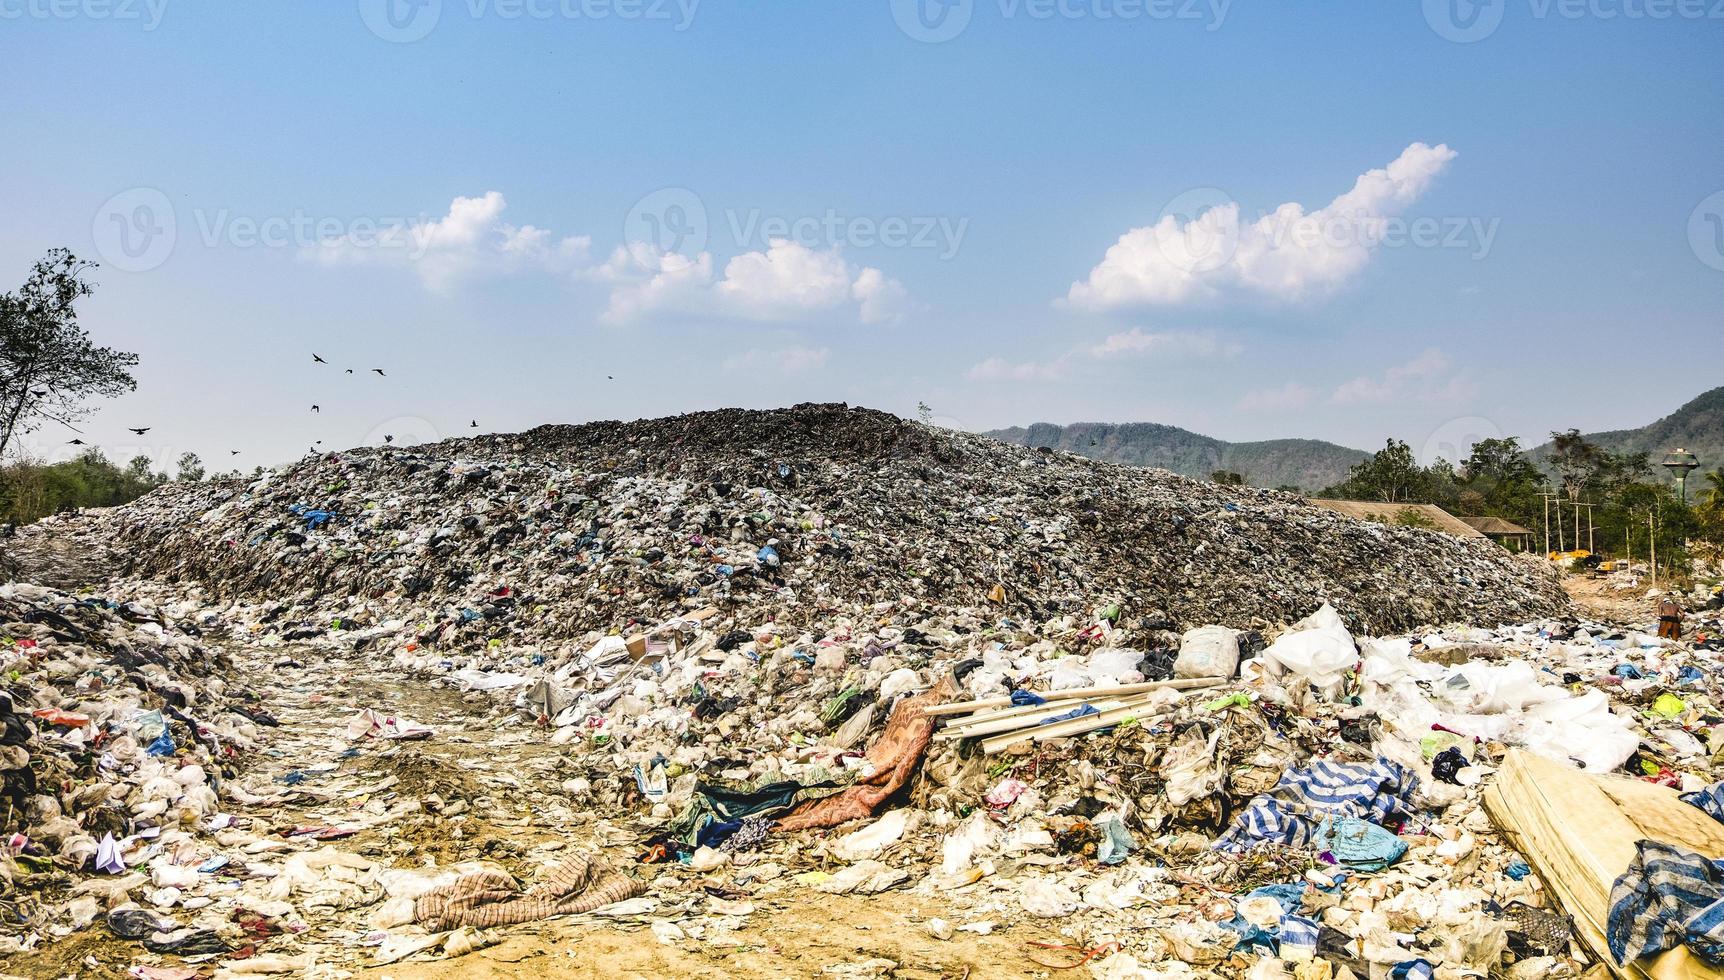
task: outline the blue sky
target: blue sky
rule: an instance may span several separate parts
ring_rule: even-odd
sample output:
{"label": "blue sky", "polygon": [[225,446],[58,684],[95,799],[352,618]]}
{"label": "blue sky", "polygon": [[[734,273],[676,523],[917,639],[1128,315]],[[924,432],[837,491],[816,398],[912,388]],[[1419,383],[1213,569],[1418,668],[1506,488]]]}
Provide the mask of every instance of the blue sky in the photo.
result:
{"label": "blue sky", "polygon": [[[1300,4],[1259,0],[1016,0],[741,3],[707,0],[351,0],[314,4],[120,0],[0,0],[0,115],[9,138],[0,158],[0,282],[10,289],[44,250],[62,244],[105,263],[84,319],[98,340],[140,353],[139,391],[104,407],[85,436],[119,458],[195,451],[214,463],[264,464],[396,434],[397,442],[550,423],[837,399],[909,414],[924,400],[949,424],[976,429],[1042,420],[1159,421],[1231,439],[1308,436],[1369,448],[1394,435],[1427,452],[1487,435],[1640,425],[1724,380],[1724,6],[1692,0],[1521,0]],[[69,434],[43,430],[35,445],[54,454]]]}

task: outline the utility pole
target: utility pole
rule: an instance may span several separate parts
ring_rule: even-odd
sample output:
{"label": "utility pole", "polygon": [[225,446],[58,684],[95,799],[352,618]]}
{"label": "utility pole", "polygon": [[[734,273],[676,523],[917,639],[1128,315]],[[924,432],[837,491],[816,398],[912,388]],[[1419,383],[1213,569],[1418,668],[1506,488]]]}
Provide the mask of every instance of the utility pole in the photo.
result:
{"label": "utility pole", "polygon": [[[1544,551],[1547,558],[1552,553],[1550,531],[1550,520],[1552,500],[1556,495],[1549,491],[1542,491],[1540,495],[1544,504]],[[1559,536],[1558,544],[1560,548],[1560,506],[1558,510],[1559,526]]]}
{"label": "utility pole", "polygon": [[1656,540],[1655,515],[1655,509],[1649,509],[1648,517],[1649,527],[1650,568],[1651,572],[1652,588],[1657,589]]}

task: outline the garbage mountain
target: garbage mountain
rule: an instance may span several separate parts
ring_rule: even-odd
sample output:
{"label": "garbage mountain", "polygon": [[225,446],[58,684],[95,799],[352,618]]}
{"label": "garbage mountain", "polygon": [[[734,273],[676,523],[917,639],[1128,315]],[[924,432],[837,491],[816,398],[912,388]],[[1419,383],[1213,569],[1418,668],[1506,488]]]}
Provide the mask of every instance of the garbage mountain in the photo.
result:
{"label": "garbage mountain", "polygon": [[1568,600],[1548,572],[1485,541],[1354,521],[1278,491],[1225,487],[1046,450],[1031,450],[844,405],[804,405],[773,411],[722,410],[654,420],[545,426],[523,433],[319,455],[257,480],[172,484],[109,514],[105,523],[126,573],[204,587],[224,599],[289,599],[337,617],[359,601],[425,623],[425,642],[545,641],[595,628],[619,629],[711,605],[804,625],[843,605],[910,600],[936,606],[988,606],[1017,621],[1045,621],[1111,603],[1149,628],[1171,630],[1212,623],[1250,629],[1292,623],[1329,601],[1353,627],[1381,634],[1422,624],[1522,622],[1564,613]]}

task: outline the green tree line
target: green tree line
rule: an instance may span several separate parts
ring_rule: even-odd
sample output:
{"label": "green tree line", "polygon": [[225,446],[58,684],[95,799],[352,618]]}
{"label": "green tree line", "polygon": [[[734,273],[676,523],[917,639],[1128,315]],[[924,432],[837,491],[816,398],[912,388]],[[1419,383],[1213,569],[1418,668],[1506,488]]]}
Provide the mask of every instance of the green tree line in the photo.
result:
{"label": "green tree line", "polygon": [[1536,545],[1542,547],[1548,531],[1551,550],[1588,549],[1602,555],[1646,557],[1655,542],[1661,564],[1680,568],[1687,564],[1686,546],[1696,540],[1724,546],[1724,467],[1696,476],[1697,491],[1686,504],[1672,483],[1654,477],[1654,464],[1646,453],[1612,453],[1586,440],[1577,430],[1554,432],[1550,475],[1528,460],[1516,437],[1484,439],[1472,446],[1467,457],[1457,463],[1440,459],[1421,467],[1406,443],[1390,438],[1384,448],[1352,468],[1346,481],[1321,491],[1317,496],[1393,504],[1430,503],[1462,516],[1503,518],[1533,531]]}

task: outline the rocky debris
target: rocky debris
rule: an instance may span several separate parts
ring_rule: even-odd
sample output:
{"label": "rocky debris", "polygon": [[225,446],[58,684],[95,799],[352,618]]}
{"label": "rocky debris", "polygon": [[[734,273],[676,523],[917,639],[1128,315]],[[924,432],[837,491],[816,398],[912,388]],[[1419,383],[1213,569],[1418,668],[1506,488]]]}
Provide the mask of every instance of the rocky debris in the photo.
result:
{"label": "rocky debris", "polygon": [[457,647],[487,641],[541,642],[709,606],[806,625],[843,608],[914,601],[937,607],[988,607],[1004,617],[1037,623],[1112,603],[1147,630],[1176,630],[1212,623],[1262,630],[1283,625],[1330,601],[1353,627],[1379,633],[1439,622],[1521,622],[1562,613],[1567,599],[1544,567],[1482,541],[1349,520],[1275,491],[1220,487],[1164,473],[1098,463],[1067,454],[1032,451],[842,405],[805,405],[783,411],[719,411],[651,421],[542,427],[522,434],[320,456],[253,483],[173,484],[103,516],[106,535],[135,574],[205,587],[224,599],[289,599],[292,614],[324,619],[398,616],[424,625],[423,645]]}

